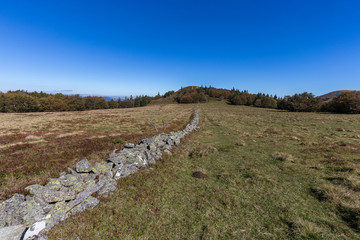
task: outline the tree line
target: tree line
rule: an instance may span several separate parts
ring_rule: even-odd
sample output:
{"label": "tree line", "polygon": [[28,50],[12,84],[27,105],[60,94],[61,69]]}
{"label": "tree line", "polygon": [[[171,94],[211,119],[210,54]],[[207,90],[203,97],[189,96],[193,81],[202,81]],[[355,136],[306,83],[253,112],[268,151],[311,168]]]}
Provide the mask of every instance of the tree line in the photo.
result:
{"label": "tree line", "polygon": [[182,104],[191,103],[206,102],[211,98],[228,101],[229,104],[250,106],[266,108],[272,108],[297,112],[323,112],[346,113],[360,113],[360,91],[349,91],[340,94],[329,101],[324,101],[320,98],[315,96],[311,93],[306,92],[299,94],[295,94],[291,96],[279,97],[263,93],[253,94],[248,92],[247,90],[241,91],[237,89],[220,89],[209,86],[201,87],[190,86],[181,89],[176,92],[172,91],[168,91],[162,97],[159,92],[155,97],[144,96],[144,95],[133,97],[132,96],[122,99],[106,101],[103,97],[90,96],[86,97],[82,97],[79,95],[50,94],[42,92],[29,92],[20,90],[3,93],[0,92],[0,112],[39,112],[62,111],[79,111],[97,109],[129,108],[145,106],[154,100],[171,97],[177,102]]}
{"label": "tree line", "polygon": [[254,94],[250,93],[246,90],[242,91],[234,88],[232,90],[224,89],[219,89],[211,87],[195,87],[193,86],[180,89],[177,93],[172,92],[175,96],[175,100],[179,103],[188,103],[207,102],[209,97],[216,98],[220,100],[227,100],[230,104],[237,105],[243,105],[266,108],[272,108],[297,112],[322,112],[345,113],[360,113],[360,91],[350,91],[342,93],[330,100],[325,102],[321,98],[313,96],[314,94],[306,92],[283,97],[279,98],[279,97],[263,93]]}
{"label": "tree line", "polygon": [[5,93],[0,93],[0,112],[42,112],[65,111],[79,111],[97,109],[101,109],[126,108],[146,106],[151,102],[153,98],[148,96],[125,97],[122,101],[121,99],[107,101],[102,97],[93,96],[83,97],[79,95],[65,95],[60,93],[54,94],[50,94],[42,92],[30,92],[19,90],[15,91],[9,91]]}
{"label": "tree line", "polygon": [[246,91],[240,92],[238,90],[234,90],[234,96],[230,100],[231,103],[237,105],[246,105],[258,107],[274,108],[296,112],[322,112],[345,113],[360,113],[360,91],[351,91],[342,93],[335,97],[329,101],[324,101],[320,98],[311,93],[306,92],[280,98],[276,96],[261,94],[250,94]]}

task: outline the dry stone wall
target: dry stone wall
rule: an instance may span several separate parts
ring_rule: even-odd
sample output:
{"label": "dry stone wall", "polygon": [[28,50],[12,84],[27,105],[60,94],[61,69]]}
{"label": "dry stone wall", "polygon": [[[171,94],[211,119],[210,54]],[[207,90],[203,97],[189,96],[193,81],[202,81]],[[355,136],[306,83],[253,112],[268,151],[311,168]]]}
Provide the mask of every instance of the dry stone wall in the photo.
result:
{"label": "dry stone wall", "polygon": [[62,173],[59,178],[53,178],[44,186],[36,184],[26,187],[30,194],[26,196],[21,194],[17,194],[0,204],[0,239],[4,240],[9,239],[22,239],[26,240],[35,239],[46,239],[44,233],[61,221],[76,213],[86,209],[95,207],[99,202],[96,196],[106,197],[116,189],[117,185],[116,180],[127,176],[134,173],[140,169],[146,167],[150,164],[155,164],[157,160],[161,158],[163,153],[171,154],[170,150],[175,145],[179,145],[181,140],[184,136],[198,128],[199,116],[197,112],[195,112],[191,121],[183,130],[175,132],[163,133],[152,138],[143,139],[139,144],[135,145],[131,143],[125,144],[125,148],[119,152],[111,153],[106,161],[98,163],[92,166],[88,160],[84,159],[77,163],[75,171],[69,168],[67,173]]}

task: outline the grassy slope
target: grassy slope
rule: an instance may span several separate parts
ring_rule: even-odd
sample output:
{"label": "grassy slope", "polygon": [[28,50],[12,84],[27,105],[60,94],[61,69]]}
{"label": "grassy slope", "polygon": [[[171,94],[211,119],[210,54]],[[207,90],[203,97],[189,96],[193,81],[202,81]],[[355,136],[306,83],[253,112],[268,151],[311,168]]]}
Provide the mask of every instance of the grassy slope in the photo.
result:
{"label": "grassy slope", "polygon": [[[359,206],[359,170],[360,116],[307,113],[293,113],[239,106],[230,106],[221,101],[200,105],[201,117],[201,130],[186,138],[182,145],[174,150],[174,156],[162,160],[150,169],[146,169],[119,181],[118,188],[113,195],[100,203],[95,209],[86,211],[72,217],[52,230],[49,235],[53,239],[71,239],[77,235],[82,239],[277,239],[359,239],[357,220]],[[191,176],[192,172],[201,170],[209,176],[204,179],[196,179]],[[278,158],[271,156],[277,152]],[[213,147],[219,150],[213,153]]]}

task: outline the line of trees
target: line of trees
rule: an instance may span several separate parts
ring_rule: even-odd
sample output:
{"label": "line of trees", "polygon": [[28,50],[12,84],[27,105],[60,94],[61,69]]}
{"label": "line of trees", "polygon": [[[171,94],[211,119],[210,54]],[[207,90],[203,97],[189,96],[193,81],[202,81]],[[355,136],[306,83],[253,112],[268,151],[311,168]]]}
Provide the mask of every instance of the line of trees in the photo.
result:
{"label": "line of trees", "polygon": [[286,96],[282,98],[278,98],[275,94],[275,96],[262,94],[260,93],[256,95],[254,94],[250,94],[246,91],[241,92],[237,90],[233,90],[234,96],[230,100],[231,103],[237,105],[246,105],[250,106],[270,108],[274,108],[296,112],[322,112],[345,113],[360,113],[360,91],[351,91],[342,93],[329,101],[325,102],[320,98],[315,96],[311,93],[306,92],[290,96]]}
{"label": "line of trees", "polygon": [[259,107],[266,108],[277,108],[277,95],[273,96],[268,94],[261,93],[255,94],[251,94],[247,92],[249,91],[240,91],[237,89],[233,89],[232,92],[233,92],[233,96],[229,99],[230,103],[234,105],[243,105]]}
{"label": "line of trees", "polygon": [[82,97],[78,95],[48,94],[43,92],[9,91],[6,93],[0,93],[0,112],[39,112],[62,111],[79,111],[95,109],[122,108],[128,108],[146,106],[153,100],[171,97],[178,103],[190,103],[207,102],[209,98],[216,98],[220,100],[225,100],[234,105],[243,105],[266,108],[274,108],[296,112],[324,112],[347,113],[360,113],[360,91],[347,91],[326,102],[310,93],[306,92],[280,98],[265,93],[252,94],[247,91],[240,91],[237,89],[227,90],[229,89],[219,89],[211,87],[202,87],[189,86],[191,87],[181,88],[178,92],[170,91],[161,96],[159,92],[155,97],[143,96],[127,97],[123,100],[120,99],[107,101],[102,97],[96,97],[92,96],[86,97]]}
{"label": "line of trees", "polygon": [[64,111],[79,111],[95,109],[122,108],[127,108],[145,106],[151,102],[152,98],[147,96],[139,96],[122,99],[106,101],[103,97],[90,96],[86,97],[82,97],[79,95],[65,95],[60,93],[56,94],[49,94],[42,92],[30,92],[18,90],[19,91],[9,91],[6,93],[0,93],[0,112],[41,112]]}
{"label": "line of trees", "polygon": [[171,95],[175,95],[175,100],[179,103],[188,103],[207,102],[209,97],[216,98],[220,100],[227,100],[230,104],[237,105],[242,105],[266,108],[273,108],[297,112],[323,112],[346,113],[360,113],[360,91],[349,91],[341,94],[326,103],[320,98],[315,96],[311,93],[306,92],[290,96],[286,96],[282,98],[278,98],[277,95],[271,95],[262,93],[252,94],[247,91],[243,91],[233,88],[232,90],[224,89],[219,89],[211,87],[202,87],[189,86],[191,87],[182,88],[176,92],[171,91],[165,94],[163,97],[167,97]]}

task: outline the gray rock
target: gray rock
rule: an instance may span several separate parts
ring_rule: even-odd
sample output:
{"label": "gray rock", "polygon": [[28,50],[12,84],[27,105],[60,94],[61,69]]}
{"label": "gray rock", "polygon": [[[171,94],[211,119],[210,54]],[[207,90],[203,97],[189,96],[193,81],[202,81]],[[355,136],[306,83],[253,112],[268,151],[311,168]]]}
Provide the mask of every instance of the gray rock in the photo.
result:
{"label": "gray rock", "polygon": [[115,163],[113,164],[117,165],[121,164],[126,161],[126,156],[122,153],[114,153],[116,154],[111,154],[108,159],[107,161],[110,162]]}
{"label": "gray rock", "polygon": [[[42,220],[37,222],[36,222],[29,227],[26,231],[24,235],[24,240],[28,240],[39,239],[38,237],[41,232],[45,229],[47,225],[46,220]],[[49,215],[45,218],[49,218],[51,216]]]}
{"label": "gray rock", "polygon": [[3,240],[19,240],[21,237],[26,228],[24,225],[14,225],[16,226],[11,226],[3,228],[0,229],[0,239]]}
{"label": "gray rock", "polygon": [[166,144],[171,145],[169,146],[174,145],[173,140],[169,138],[169,139],[166,140]]}
{"label": "gray rock", "polygon": [[154,139],[152,138],[144,138],[146,139],[141,139],[143,140],[139,143],[143,144],[147,144],[148,145],[154,143]]}
{"label": "gray rock", "polygon": [[70,168],[67,168],[69,174],[77,174],[77,172]]}
{"label": "gray rock", "polygon": [[88,185],[83,182],[83,181],[79,181],[69,187],[69,190],[73,192],[77,193],[81,192],[85,190],[87,186]]}
{"label": "gray rock", "polygon": [[107,179],[104,185],[103,184],[103,188],[102,186],[97,193],[102,196],[106,197],[117,188],[117,184],[116,180],[112,179]]}
{"label": "gray rock", "polygon": [[55,203],[53,207],[49,213],[49,217],[50,216],[46,221],[47,224],[52,225],[56,224],[61,221],[65,220],[65,219],[70,216],[67,213],[74,207],[70,205],[70,202],[68,203],[64,201],[59,202]]}
{"label": "gray rock", "polygon": [[44,211],[42,206],[34,200],[30,200],[32,201],[26,201],[21,204],[19,208],[19,211],[21,211],[21,213],[23,220],[23,224],[27,226],[29,226],[38,220],[44,218],[46,213]]}
{"label": "gray rock", "polygon": [[135,146],[136,145],[132,143],[128,143],[128,142],[124,144],[124,147],[127,148],[134,148]]}
{"label": "gray rock", "polygon": [[60,190],[61,186],[62,186],[61,181],[60,179],[55,178],[51,179],[50,179],[48,183],[44,186],[52,190]]}
{"label": "gray rock", "polygon": [[78,182],[82,182],[83,180],[80,174],[75,173],[73,174],[67,174],[61,177],[60,176],[61,182],[61,184],[66,187],[69,187],[74,185],[78,183]]}
{"label": "gray rock", "polygon": [[169,150],[165,149],[164,152],[165,153],[168,155],[172,156],[172,154]]}
{"label": "gray rock", "polygon": [[114,179],[117,179],[125,177],[136,172],[137,170],[138,172],[138,168],[136,166],[132,165],[126,165],[124,166],[123,166],[119,168],[117,168],[117,170],[114,176]]}
{"label": "gray rock", "polygon": [[82,202],[92,194],[98,191],[102,188],[105,183],[105,181],[103,180],[99,180],[95,185],[89,188],[88,188],[82,192],[78,194],[74,200],[69,202],[69,205],[71,208],[74,207]]}
{"label": "gray rock", "polygon": [[76,172],[81,173],[87,173],[91,171],[92,169],[92,167],[90,163],[87,159],[84,159],[80,161],[76,164]]}
{"label": "gray rock", "polygon": [[96,206],[99,202],[99,200],[97,198],[90,196],[87,198],[82,202],[76,206],[71,210],[71,214],[75,214],[75,213],[84,211],[86,209],[92,208]]}
{"label": "gray rock", "polygon": [[156,149],[156,145],[153,143],[152,143],[148,145],[148,149],[151,151],[155,151]]}
{"label": "gray rock", "polygon": [[75,199],[76,195],[75,192],[71,191],[66,192],[64,191],[60,191],[52,190],[43,186],[39,185],[35,184],[37,185],[31,185],[25,188],[27,190],[36,197],[40,198],[46,202],[51,203],[63,201]]}
{"label": "gray rock", "polygon": [[25,196],[21,194],[14,194],[11,198],[3,202],[0,206],[0,228],[5,226],[18,225],[22,224],[23,220],[22,210],[21,206],[25,201]]}
{"label": "gray rock", "polygon": [[101,162],[103,163],[96,163],[94,167],[92,168],[92,172],[94,172],[96,174],[104,174],[102,175],[110,174],[111,170],[111,166],[105,162]]}

